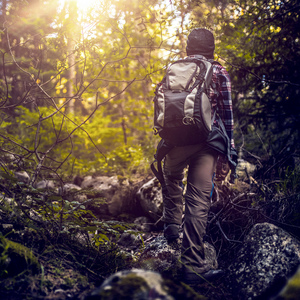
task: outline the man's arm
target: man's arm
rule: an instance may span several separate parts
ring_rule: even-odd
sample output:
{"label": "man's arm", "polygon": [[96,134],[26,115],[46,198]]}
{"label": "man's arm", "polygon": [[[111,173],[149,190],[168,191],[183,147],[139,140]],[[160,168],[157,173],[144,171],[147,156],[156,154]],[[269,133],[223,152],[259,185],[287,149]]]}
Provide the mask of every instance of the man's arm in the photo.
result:
{"label": "man's arm", "polygon": [[235,148],[233,136],[234,121],[233,118],[232,102],[231,93],[231,82],[230,77],[228,73],[224,67],[218,65],[218,69],[217,76],[219,80],[219,85],[220,83],[219,90],[221,95],[221,99],[218,99],[218,101],[221,105],[220,106],[220,115],[224,124],[227,134],[231,142],[231,147]]}

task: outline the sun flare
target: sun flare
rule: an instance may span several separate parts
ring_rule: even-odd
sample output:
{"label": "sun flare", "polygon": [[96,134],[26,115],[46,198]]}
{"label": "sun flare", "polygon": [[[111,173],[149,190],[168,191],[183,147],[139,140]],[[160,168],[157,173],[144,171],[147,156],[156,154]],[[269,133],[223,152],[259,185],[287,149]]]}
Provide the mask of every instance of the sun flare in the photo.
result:
{"label": "sun flare", "polygon": [[88,10],[89,9],[94,7],[101,2],[100,0],[60,0],[60,3],[62,7],[68,2],[72,2],[71,1],[74,3],[75,1],[78,9],[78,10],[83,12]]}
{"label": "sun flare", "polygon": [[85,10],[89,9],[90,8],[94,5],[97,4],[95,3],[100,1],[98,0],[76,0],[77,2],[78,9]]}

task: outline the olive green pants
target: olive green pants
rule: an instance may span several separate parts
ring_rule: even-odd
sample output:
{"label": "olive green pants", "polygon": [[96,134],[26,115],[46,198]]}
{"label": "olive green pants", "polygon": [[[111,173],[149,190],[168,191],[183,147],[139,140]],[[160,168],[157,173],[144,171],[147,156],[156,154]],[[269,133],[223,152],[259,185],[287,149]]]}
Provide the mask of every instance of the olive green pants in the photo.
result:
{"label": "olive green pants", "polygon": [[163,169],[167,192],[163,194],[164,207],[163,222],[168,223],[182,224],[183,210],[183,186],[182,181],[184,177],[184,170],[188,166],[187,187],[184,197],[185,203],[185,210],[183,228],[182,257],[183,268],[187,273],[191,268],[194,272],[201,273],[208,271],[203,265],[204,255],[204,249],[203,240],[206,230],[208,212],[210,208],[210,201],[213,189],[213,180],[218,154],[213,150],[202,144],[174,148],[168,153],[164,161],[164,167]]}

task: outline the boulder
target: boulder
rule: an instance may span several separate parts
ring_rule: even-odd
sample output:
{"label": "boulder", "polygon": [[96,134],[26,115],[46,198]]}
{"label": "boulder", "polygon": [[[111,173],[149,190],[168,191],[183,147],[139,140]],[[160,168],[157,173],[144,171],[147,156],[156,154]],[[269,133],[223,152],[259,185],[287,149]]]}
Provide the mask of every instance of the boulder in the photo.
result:
{"label": "boulder", "polygon": [[126,213],[137,216],[142,214],[140,206],[136,196],[139,185],[131,184],[127,181],[120,182],[116,176],[111,177],[105,176],[91,177],[93,176],[88,176],[83,179],[81,184],[82,192],[86,192],[86,198],[95,199],[89,203],[87,207],[92,211],[99,217],[103,216],[103,215],[116,217],[121,214],[126,214]]}
{"label": "boulder", "polygon": [[16,173],[15,171],[15,176],[19,182],[22,182],[28,184],[30,181],[30,177],[26,171],[17,171]]}
{"label": "boulder", "polygon": [[104,281],[100,287],[92,291],[84,300],[115,300],[120,299],[153,300],[157,300],[161,299],[166,300],[173,300],[177,299],[192,300],[209,299],[200,293],[180,282],[175,282],[163,276],[157,272],[135,268],[130,270],[124,270],[116,273],[110,276]]}
{"label": "boulder", "polygon": [[118,216],[119,214],[126,213],[131,213],[134,215],[138,214],[136,206],[134,189],[136,193],[134,186],[126,185],[125,186],[121,186],[109,197],[108,201],[107,201],[109,214],[113,216]]}
{"label": "boulder", "polygon": [[284,287],[280,292],[278,296],[274,297],[274,299],[272,300],[284,300],[291,299],[289,300],[296,299],[300,299],[300,267],[299,265],[297,272],[289,279],[287,283]]}
{"label": "boulder", "polygon": [[249,179],[248,176],[253,176],[254,173],[256,169],[256,166],[243,159],[238,159],[238,163],[236,169],[236,174],[237,174],[239,179],[242,180]]}
{"label": "boulder", "polygon": [[117,190],[120,186],[117,176],[110,177],[106,176],[98,176],[96,177],[88,176],[83,179],[81,186],[82,189],[91,189],[92,197],[87,192],[87,198],[92,198],[94,200],[85,205],[87,210],[91,210],[95,215],[100,218],[104,216],[111,216],[110,209],[113,214],[117,214],[119,211],[115,209],[116,206],[111,206],[111,200]]}
{"label": "boulder", "polygon": [[82,203],[86,201],[87,200],[87,196],[84,194],[83,194],[79,192],[83,189],[82,188],[75,184],[71,183],[67,183],[63,186],[62,193],[63,195],[65,199],[66,199],[69,201],[77,201],[80,203]]}
{"label": "boulder", "polygon": [[[139,267],[144,269],[158,272],[162,273],[167,274],[174,278],[181,278],[181,262],[180,264],[181,248],[182,239],[181,237],[176,241],[170,244],[169,245],[167,241],[164,236],[158,236],[148,243],[140,257],[139,263]],[[208,270],[213,269],[217,269],[218,267],[216,252],[213,246],[206,242],[205,241],[204,246],[205,255],[204,268]]]}
{"label": "boulder", "polygon": [[119,187],[119,182],[117,176],[107,177],[109,176],[98,176],[96,177],[88,176],[84,178],[81,184],[81,188],[85,189],[90,188],[95,191],[103,192],[107,191],[111,191],[113,189],[117,189],[115,188]]}
{"label": "boulder", "polygon": [[126,249],[128,251],[134,251],[132,250],[138,251],[142,247],[143,243],[141,234],[136,233],[124,232],[123,232],[117,242],[118,246],[119,246]]}
{"label": "boulder", "polygon": [[140,204],[144,214],[149,217],[154,221],[156,221],[160,219],[162,215],[163,207],[163,201],[161,189],[159,182],[156,178],[153,178],[142,186],[138,191],[137,194]]}
{"label": "boulder", "polygon": [[37,189],[50,189],[54,190],[55,188],[55,186],[54,181],[50,180],[43,180],[38,182],[33,186]]}
{"label": "boulder", "polygon": [[102,285],[98,289],[94,290],[91,294],[87,299],[132,299],[146,300],[149,299],[160,299],[171,300],[175,299],[173,296],[169,295],[168,291],[163,283],[164,281],[161,275],[158,273],[150,271],[137,269],[133,269],[131,270],[127,270],[115,273],[105,280]]}
{"label": "boulder", "polygon": [[282,229],[272,224],[266,223],[260,223],[255,225],[245,239],[244,244],[238,254],[234,263],[229,268],[230,273],[229,277],[234,289],[239,292],[237,299],[268,299],[277,294],[285,284],[287,280],[296,270],[300,263],[300,242]]}
{"label": "boulder", "polygon": [[151,232],[151,231],[156,229],[155,224],[153,224],[149,218],[145,216],[140,216],[134,220],[134,224],[136,224],[138,229],[139,230],[145,232]]}
{"label": "boulder", "polygon": [[38,273],[40,266],[38,260],[30,249],[21,244],[12,241],[0,235],[0,258],[1,256],[0,265],[0,278],[11,277],[15,276],[21,273],[26,271],[30,271],[34,274]]}

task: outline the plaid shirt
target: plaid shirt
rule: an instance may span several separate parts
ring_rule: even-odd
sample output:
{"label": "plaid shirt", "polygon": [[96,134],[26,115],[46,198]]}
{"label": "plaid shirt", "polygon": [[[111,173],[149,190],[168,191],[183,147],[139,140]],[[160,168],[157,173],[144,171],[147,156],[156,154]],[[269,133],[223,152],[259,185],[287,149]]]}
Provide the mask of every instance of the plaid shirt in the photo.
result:
{"label": "plaid shirt", "polygon": [[216,64],[213,67],[213,74],[212,81],[216,84],[216,88],[218,92],[217,94],[211,87],[210,91],[210,95],[212,103],[212,114],[216,109],[221,118],[223,122],[228,136],[231,142],[232,147],[234,148],[233,130],[234,126],[232,105],[231,92],[231,82],[229,74],[223,66]]}

